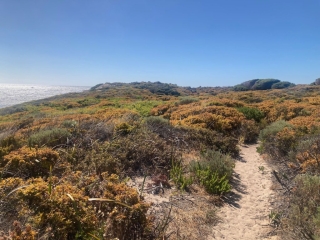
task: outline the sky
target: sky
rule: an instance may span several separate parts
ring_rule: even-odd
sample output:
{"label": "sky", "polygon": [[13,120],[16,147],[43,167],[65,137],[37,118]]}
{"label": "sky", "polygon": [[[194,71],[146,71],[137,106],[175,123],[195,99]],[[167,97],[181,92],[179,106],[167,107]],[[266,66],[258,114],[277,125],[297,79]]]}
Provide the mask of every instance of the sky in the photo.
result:
{"label": "sky", "polygon": [[81,86],[92,86],[99,83],[112,82],[158,81],[168,83],[174,83],[180,86],[232,86],[247,80],[259,78],[274,78],[299,84],[311,83],[320,76],[320,0],[197,0],[67,0],[0,0],[0,83],[37,84]]}

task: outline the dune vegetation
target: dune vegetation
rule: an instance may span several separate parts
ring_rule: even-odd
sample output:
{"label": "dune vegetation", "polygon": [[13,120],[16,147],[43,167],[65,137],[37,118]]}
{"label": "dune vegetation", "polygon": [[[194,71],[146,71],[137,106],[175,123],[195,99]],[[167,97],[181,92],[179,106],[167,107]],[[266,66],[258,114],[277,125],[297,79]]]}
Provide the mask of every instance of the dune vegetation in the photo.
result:
{"label": "dune vegetation", "polygon": [[[157,82],[113,83],[99,84],[82,93],[73,93],[18,105],[0,110],[0,231],[4,239],[51,239],[166,239],[168,218],[159,219],[148,210],[153,206],[143,198],[143,188],[138,190],[128,185],[129,178],[151,176],[155,185],[164,188],[174,188],[179,192],[192,192],[195,186],[218,199],[232,189],[230,182],[235,161],[239,154],[238,144],[260,142],[258,151],[279,167],[276,177],[285,190],[282,207],[275,209],[276,214],[273,223],[293,239],[317,239],[320,235],[320,102],[320,85],[291,85],[286,82],[274,81],[269,90],[256,90],[236,91],[232,88],[212,87],[191,88]],[[253,82],[257,89],[266,82],[260,81],[260,86]]]}

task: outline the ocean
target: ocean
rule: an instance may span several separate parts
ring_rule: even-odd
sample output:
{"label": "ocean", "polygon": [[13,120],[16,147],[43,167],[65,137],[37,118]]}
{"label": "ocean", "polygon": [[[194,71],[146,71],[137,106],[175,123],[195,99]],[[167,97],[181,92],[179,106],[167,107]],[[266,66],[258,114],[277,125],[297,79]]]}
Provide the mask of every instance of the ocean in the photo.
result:
{"label": "ocean", "polygon": [[81,92],[90,89],[90,87],[78,86],[56,86],[42,85],[20,84],[6,84],[0,83],[0,108],[8,107],[25,102],[42,99],[53,96],[73,92]]}

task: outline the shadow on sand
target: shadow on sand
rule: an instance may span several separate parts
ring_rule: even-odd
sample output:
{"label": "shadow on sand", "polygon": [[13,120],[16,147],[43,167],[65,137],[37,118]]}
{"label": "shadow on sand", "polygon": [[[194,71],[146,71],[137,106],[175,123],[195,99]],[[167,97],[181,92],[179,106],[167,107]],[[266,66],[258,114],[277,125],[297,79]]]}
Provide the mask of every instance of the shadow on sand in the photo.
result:
{"label": "shadow on sand", "polygon": [[241,183],[241,178],[239,174],[234,173],[233,176],[233,177],[230,182],[231,186],[232,186],[232,190],[228,193],[222,197],[223,201],[229,205],[235,208],[241,208],[241,207],[238,203],[241,198],[242,198],[241,194],[247,194],[246,187],[245,185]]}

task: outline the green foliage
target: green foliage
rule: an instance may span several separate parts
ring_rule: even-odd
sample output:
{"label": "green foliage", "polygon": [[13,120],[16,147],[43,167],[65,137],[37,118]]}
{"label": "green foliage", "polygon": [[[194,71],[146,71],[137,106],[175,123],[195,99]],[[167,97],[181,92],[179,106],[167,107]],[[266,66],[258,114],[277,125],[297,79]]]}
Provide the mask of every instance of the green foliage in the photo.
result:
{"label": "green foliage", "polygon": [[266,153],[275,159],[278,159],[282,157],[288,156],[288,153],[293,150],[296,144],[297,138],[296,134],[294,131],[294,126],[287,122],[282,120],[280,120],[271,124],[264,129],[260,132],[259,139],[261,142],[258,151],[261,153]]}
{"label": "green foliage", "polygon": [[28,144],[30,147],[39,146],[51,146],[53,147],[59,144],[66,144],[67,142],[67,138],[71,136],[71,132],[70,134],[66,129],[60,128],[52,128],[54,129],[41,130],[38,132],[31,135],[28,140]]}
{"label": "green foliage", "polygon": [[188,177],[183,171],[183,167],[181,163],[181,161],[176,161],[172,160],[172,165],[170,171],[170,177],[178,188],[178,189],[183,190],[187,190],[189,186],[193,183],[193,181],[192,177]]}
{"label": "green foliage", "polygon": [[183,97],[179,100],[180,101],[175,104],[178,105],[184,105],[196,102],[199,102],[199,99],[190,97]]}
{"label": "green foliage", "polygon": [[234,166],[234,162],[230,156],[221,153],[216,151],[209,150],[202,154],[201,160],[197,162],[195,161],[190,162],[190,168],[191,172],[195,174],[196,179],[205,189],[208,193],[213,194],[222,194],[231,190],[231,186],[228,181],[231,179]]}
{"label": "green foliage", "polygon": [[180,93],[175,89],[177,89],[177,85],[165,83],[157,82],[132,82],[134,83],[130,83],[136,88],[143,89],[147,89],[152,93],[162,95],[167,95],[180,96]]}
{"label": "green foliage", "polygon": [[281,81],[283,82],[278,82],[273,84],[272,87],[272,89],[282,89],[295,86],[295,84],[285,81]]}
{"label": "green foliage", "polygon": [[84,99],[78,100],[77,103],[79,103],[81,106],[82,107],[94,105],[99,103],[100,101],[99,99],[95,98],[86,98]]}
{"label": "green foliage", "polygon": [[233,89],[235,91],[239,91],[258,90],[277,89],[281,89],[295,86],[295,84],[285,81],[281,82],[280,80],[274,79],[253,79],[234,86]]}
{"label": "green foliage", "polygon": [[292,195],[290,199],[290,206],[288,214],[282,220],[282,222],[287,231],[287,234],[295,239],[306,239],[311,240],[320,238],[320,210],[319,206],[320,202],[320,176],[301,175],[296,177],[295,181],[295,186],[293,190]]}
{"label": "green foliage", "polygon": [[261,79],[254,79],[246,81],[242,83],[241,84],[241,85],[248,88],[249,89],[250,89],[254,86],[256,82],[260,80]]}
{"label": "green foliage", "polygon": [[158,101],[137,101],[133,103],[128,105],[127,108],[131,110],[133,110],[137,112],[142,116],[145,117],[150,116],[150,112],[152,108],[156,107],[159,103]]}
{"label": "green foliage", "polygon": [[256,122],[260,122],[264,117],[263,111],[262,113],[259,109],[258,109],[250,107],[242,107],[238,108],[238,111],[244,114],[246,118],[250,120],[252,119],[256,121]]}
{"label": "green foliage", "polygon": [[247,91],[251,89],[247,87],[242,85],[243,84],[237,84],[239,85],[235,85],[233,88],[234,91]]}
{"label": "green foliage", "polygon": [[[213,172],[217,172],[220,178],[221,177],[225,175],[226,175],[228,179],[230,179],[232,175],[235,162],[234,161],[228,154],[224,154],[218,151],[210,150],[209,149],[204,152],[202,152],[201,157],[200,164],[203,168],[207,168],[207,167]],[[191,162],[191,170],[193,165]]]}
{"label": "green foliage", "polygon": [[198,162],[198,163],[193,165],[193,170],[198,181],[205,189],[208,193],[213,194],[221,194],[230,191],[231,187],[227,178],[226,179],[227,175],[220,177],[219,176],[217,172],[213,172],[208,165],[206,168]]}
{"label": "green foliage", "polygon": [[280,82],[280,80],[274,79],[260,79],[252,86],[252,90],[264,90],[271,89],[273,84]]}
{"label": "green foliage", "polygon": [[281,120],[273,123],[268,126],[260,132],[259,139],[260,140],[264,142],[273,137],[279,132],[283,130],[285,128],[293,128],[293,125],[292,125],[286,121],[282,120]]}

